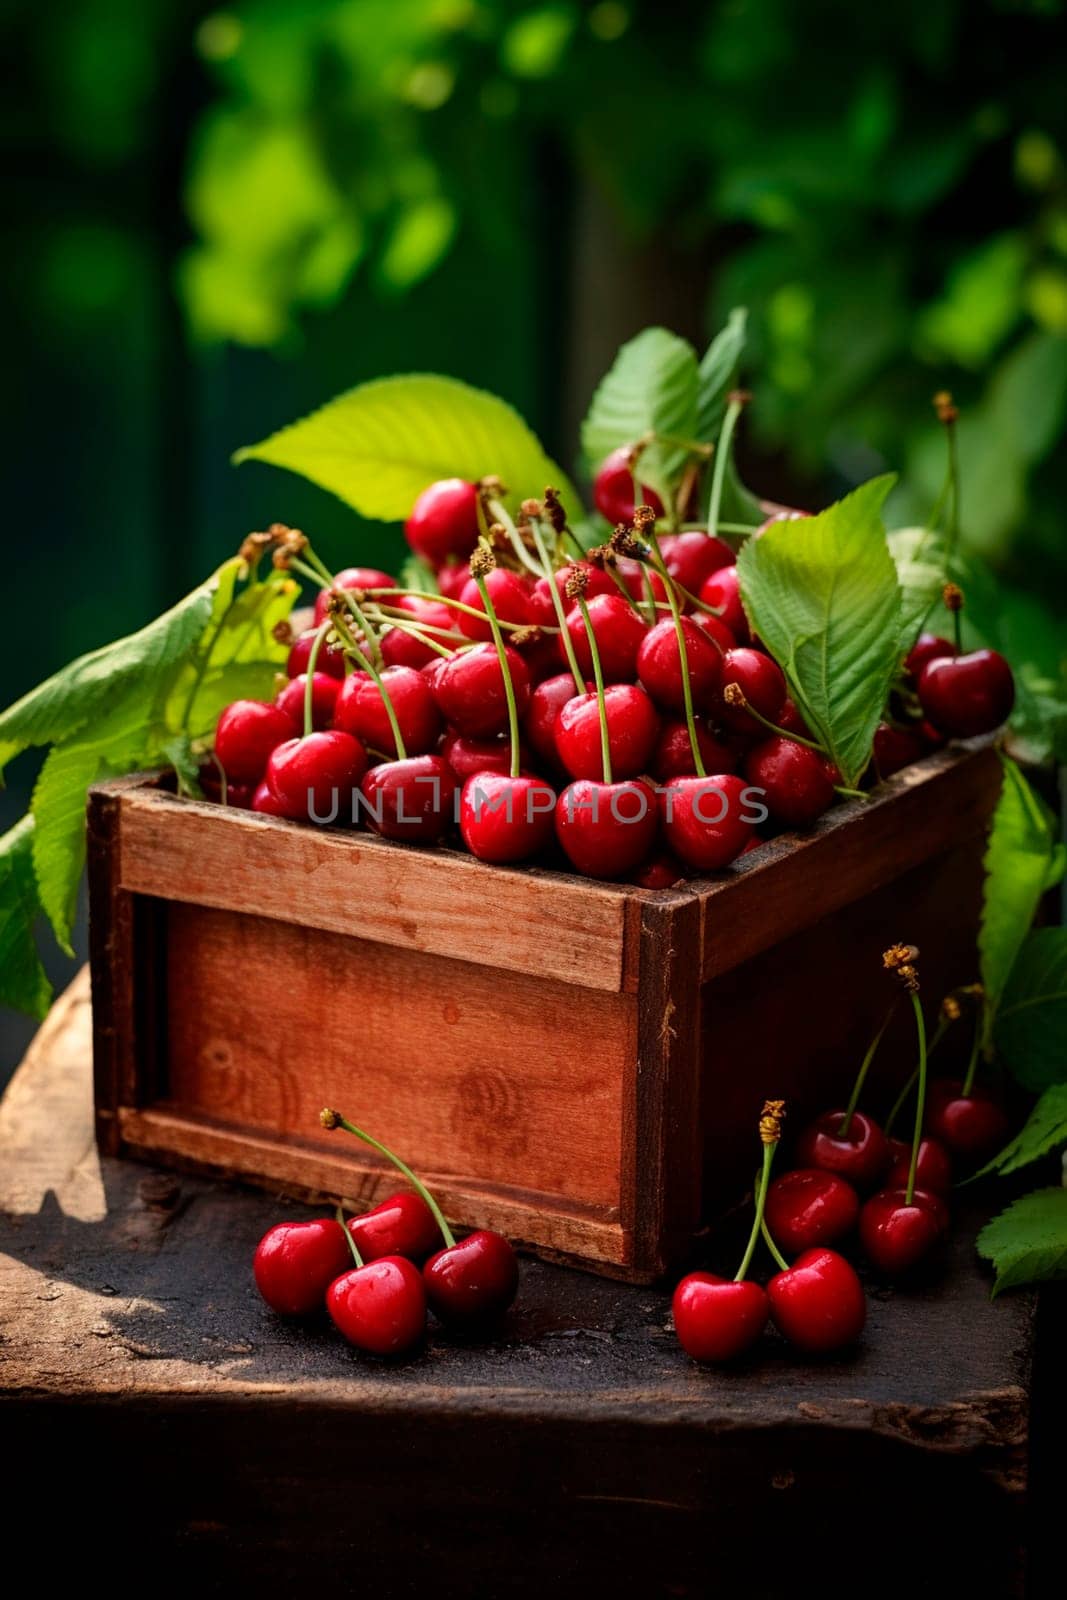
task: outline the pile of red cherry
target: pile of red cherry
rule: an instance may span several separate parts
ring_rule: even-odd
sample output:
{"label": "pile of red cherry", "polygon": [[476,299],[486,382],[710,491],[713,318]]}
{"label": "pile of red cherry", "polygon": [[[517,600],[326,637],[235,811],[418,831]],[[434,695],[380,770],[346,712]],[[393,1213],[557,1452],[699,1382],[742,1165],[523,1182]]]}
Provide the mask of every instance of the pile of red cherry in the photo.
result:
{"label": "pile of red cherry", "polygon": [[[690,873],[718,870],[760,842],[756,826],[807,827],[833,803],[840,776],[813,739],[789,696],[782,670],[750,635],[731,545],[700,528],[656,534],[662,504],[646,489],[647,508],[636,507],[629,450],[609,456],[595,479],[595,504],[617,532],[601,550],[581,555],[555,494],[525,504],[517,525],[507,514],[494,481],[442,480],[421,494],[405,527],[412,550],[434,572],[438,595],[406,591],[386,572],[357,567],[329,574],[301,534],[271,529],[275,561],[319,585],[314,627],[291,642],[286,680],[273,703],[245,700],[228,705],[217,721],[214,758],[201,772],[210,799],[290,819],[361,823],[388,838],[430,843],[456,828],[475,857],[500,864],[562,853],[577,872],[661,889]],[[998,727],[1011,709],[1014,691],[1008,663],[988,649],[963,655],[951,641],[923,634],[907,659],[892,711],[875,736],[871,780],[886,777],[952,737],[968,737]]]}
{"label": "pile of red cherry", "polygon": [[254,1279],[264,1300],[277,1314],[295,1318],[315,1316],[325,1310],[344,1338],[357,1349],[379,1356],[400,1356],[420,1346],[426,1337],[428,1309],[444,1324],[468,1330],[487,1325],[511,1305],[518,1287],[518,1262],[510,1243],[499,1234],[483,1228],[457,1242],[432,1195],[409,1168],[380,1143],[332,1110],[321,1113],[326,1128],[342,1127],[387,1156],[412,1183],[414,1192],[398,1191],[367,1212],[342,1221],[342,1216],[276,1224],[260,1240],[253,1259]]}

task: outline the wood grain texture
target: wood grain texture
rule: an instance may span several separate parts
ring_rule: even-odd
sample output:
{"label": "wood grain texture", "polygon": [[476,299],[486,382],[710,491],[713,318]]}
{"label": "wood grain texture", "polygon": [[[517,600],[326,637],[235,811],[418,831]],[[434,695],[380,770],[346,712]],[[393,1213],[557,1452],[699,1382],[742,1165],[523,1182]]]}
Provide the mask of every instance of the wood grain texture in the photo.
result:
{"label": "wood grain texture", "polygon": [[487,866],[458,851],[417,849],[385,842],[363,833],[318,830],[243,811],[182,800],[149,787],[122,797],[121,884],[125,890],[357,936],[372,928],[375,941],[407,950],[451,956],[513,971],[540,974],[594,990],[616,992],[623,986],[625,893],[559,874]]}
{"label": "wood grain texture", "polygon": [[[120,1515],[121,1569],[151,1571],[158,1593],[291,1595],[321,1584],[332,1593],[400,1598],[428,1587],[451,1600],[538,1600],[548,1590],[566,1600],[607,1592],[624,1600],[719,1594],[781,1600],[797,1595],[796,1560],[833,1506],[835,1561],[862,1575],[867,1600],[899,1600],[901,1571],[922,1572],[920,1591],[1013,1600],[1021,1593],[1027,1501],[1032,1488],[1054,1527],[1064,1388],[1031,1375],[1032,1294],[1009,1295],[992,1304],[972,1247],[976,1216],[957,1219],[945,1266],[904,1292],[877,1285],[860,1349],[839,1361],[801,1362],[770,1334],[754,1358],[723,1373],[696,1370],[667,1331],[669,1296],[525,1260],[518,1302],[491,1340],[479,1344],[435,1334],[429,1353],[393,1366],[358,1356],[323,1324],[285,1325],[258,1300],[248,1266],[256,1240],[275,1220],[307,1214],[291,1200],[103,1158],[96,1172],[106,1204],[90,1218],[71,1208],[70,1154],[91,1149],[88,1012],[84,1000],[61,1007],[17,1079],[19,1094],[0,1117],[0,1419],[12,1472],[5,1507],[16,1531],[36,1526],[58,1460],[83,1464],[48,1552],[48,1573],[84,1579],[86,1554]],[[872,1505],[892,1506],[892,1560],[871,1562]],[[40,1106],[61,1107],[50,1173],[32,1123]],[[1031,1398],[1056,1447],[1029,1466]],[[706,1263],[719,1270],[735,1257],[736,1236],[716,1233]],[[1032,1568],[1028,1600],[1057,1595],[1052,1564],[1041,1587]]]}

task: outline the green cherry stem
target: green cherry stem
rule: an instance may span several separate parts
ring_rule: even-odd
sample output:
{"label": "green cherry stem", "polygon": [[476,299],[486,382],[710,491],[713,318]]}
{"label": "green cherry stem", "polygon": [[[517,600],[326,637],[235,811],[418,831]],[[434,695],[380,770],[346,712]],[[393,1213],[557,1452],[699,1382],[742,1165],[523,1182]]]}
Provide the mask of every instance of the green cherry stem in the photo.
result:
{"label": "green cherry stem", "polygon": [[976,1014],[974,1037],[967,1069],[962,1084],[961,1091],[962,1097],[968,1097],[972,1091],[977,1071],[984,1030],[985,1001],[984,996]]}
{"label": "green cherry stem", "polygon": [[[917,1066],[912,1071],[897,1098],[886,1119],[884,1126],[885,1134],[889,1135],[915,1084],[918,1074]],[[943,1015],[927,1045],[927,1061],[933,1055],[944,1036],[953,1019],[946,1019]]]}
{"label": "green cherry stem", "polygon": [[344,1232],[357,1268],[362,1268],[365,1264],[356,1244],[355,1238],[347,1226],[344,1211],[342,1205],[338,1204],[335,1211],[336,1219]]}
{"label": "green cherry stem", "polygon": [[[494,561],[490,552],[484,546],[472,556],[472,576],[475,581],[485,609],[485,616],[488,620],[503,679],[508,712],[510,747],[510,777],[513,781],[520,776],[521,760],[517,705],[502,632],[485,580],[485,576],[478,558],[483,552],[487,562]],[[492,566],[486,565],[485,571],[492,570]]]}
{"label": "green cherry stem", "polygon": [[304,738],[308,737],[313,730],[312,712],[313,708],[313,689],[314,677],[320,652],[327,636],[334,626],[332,619],[327,619],[318,629],[309,654],[305,677],[304,706]]}
{"label": "green cherry stem", "polygon": [[[747,711],[750,716],[773,734],[805,746],[821,756],[828,756],[827,750],[816,742],[777,725],[760,713],[746,698],[739,684],[731,682],[726,685],[724,692],[724,699],[735,708]],[[861,791],[840,791],[858,795]]]}
{"label": "green cherry stem", "polygon": [[357,642],[353,633],[338,620],[338,628],[345,640],[347,653],[353,656],[358,664],[374,681],[381,697],[390,726],[396,750],[395,759],[403,760],[407,758],[406,748],[391,697],[377,666],[362,650]]}
{"label": "green cherry stem", "polygon": [[683,698],[686,723],[696,775],[703,780],[707,775],[702,760],[696,731],[688,657],[683,625],[675,587],[660,550],[654,531],[649,527],[648,536],[651,560],[664,583],[675,631],[680,658]]}
{"label": "green cherry stem", "polygon": [[513,551],[517,559],[536,577],[542,576],[541,568],[528,551],[519,535],[517,527],[502,503],[495,499],[490,499],[487,508],[493,519],[504,528]]}
{"label": "green cherry stem", "polygon": [[[766,1101],[760,1119],[760,1135],[763,1146],[762,1168],[755,1196],[755,1216],[747,1245],[733,1282],[744,1282],[752,1260],[757,1242],[764,1229],[764,1212],[771,1171],[781,1131],[781,1121],[784,1114],[784,1101]],[[772,1244],[772,1252],[778,1257]]]}
{"label": "green cherry stem", "polygon": [[604,784],[611,785],[613,779],[603,673],[599,650],[584,593],[578,592],[574,597],[580,609],[589,645],[595,681],[601,741],[603,777]]}
{"label": "green cherry stem", "polygon": [[738,419],[745,404],[744,400],[735,395],[728,403],[715,453],[707,522],[707,533],[717,537],[719,529],[719,518],[726,467],[730,457],[732,439]]}
{"label": "green cherry stem", "polygon": [[764,1242],[779,1268],[784,1271],[790,1270],[790,1264],[780,1251],[771,1234],[764,1218],[761,1224],[761,1230]]}
{"label": "green cherry stem", "polygon": [[896,1005],[896,996],[883,1021],[870,1043],[857,1074],[850,1097],[838,1133],[839,1138],[847,1137],[853,1116],[857,1108],[871,1064],[894,1013]]}
{"label": "green cherry stem", "polygon": [[402,1173],[428,1207],[443,1237],[447,1248],[454,1247],[455,1238],[437,1202],[431,1193],[406,1163],[384,1144],[334,1110],[327,1108],[320,1113],[321,1125],[330,1130],[339,1127],[377,1151]]}
{"label": "green cherry stem", "polygon": [[560,632],[560,637],[578,694],[585,693],[585,683],[579,669],[573,642],[567,629],[563,601],[547,550],[538,518],[530,518],[531,531],[543,569],[543,576],[547,579]]}
{"label": "green cherry stem", "polygon": [[[426,597],[419,590],[396,587],[371,589],[364,591],[365,597],[376,602],[391,597]],[[484,620],[484,613],[474,606],[442,594],[433,597],[437,602],[453,610]],[[513,623],[501,620],[500,625],[503,629],[516,631],[529,625],[525,623]],[[541,577],[540,568],[536,576]]]}
{"label": "green cherry stem", "polygon": [[918,1087],[910,1163],[905,1198],[905,1203],[910,1206],[913,1200],[925,1108],[928,1054],[925,1025],[920,999],[917,991],[911,990],[910,997],[916,1021],[919,1058],[917,1070],[918,1076]]}

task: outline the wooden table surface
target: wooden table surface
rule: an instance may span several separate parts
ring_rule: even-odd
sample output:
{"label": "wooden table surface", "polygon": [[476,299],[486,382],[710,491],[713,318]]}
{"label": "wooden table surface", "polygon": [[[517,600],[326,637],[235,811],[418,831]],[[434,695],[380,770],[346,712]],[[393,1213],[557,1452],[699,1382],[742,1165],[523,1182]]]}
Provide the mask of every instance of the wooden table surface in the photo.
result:
{"label": "wooden table surface", "polygon": [[907,1294],[871,1286],[869,1326],[859,1352],[843,1360],[801,1361],[771,1337],[751,1361],[727,1372],[699,1370],[684,1357],[668,1328],[669,1295],[526,1261],[518,1306],[489,1345],[436,1338],[420,1357],[390,1367],[352,1353],[329,1329],[285,1326],[258,1299],[249,1268],[255,1242],[271,1223],[302,1212],[288,1200],[97,1157],[91,1132],[89,987],[83,973],[56,1005],[0,1106],[0,1374],[5,1462],[26,1494],[26,1516],[49,1508],[63,1524],[54,1559],[77,1546],[76,1528],[115,1543],[112,1564],[151,1559],[162,1589],[287,1595],[320,1575],[340,1594],[410,1595],[432,1583],[438,1596],[582,1595],[796,1595],[798,1566],[828,1594],[945,1594],[945,1584],[983,1600],[1021,1593],[1033,1376],[1034,1297],[1019,1293],[992,1304],[973,1252],[974,1223],[960,1222],[944,1269]]}

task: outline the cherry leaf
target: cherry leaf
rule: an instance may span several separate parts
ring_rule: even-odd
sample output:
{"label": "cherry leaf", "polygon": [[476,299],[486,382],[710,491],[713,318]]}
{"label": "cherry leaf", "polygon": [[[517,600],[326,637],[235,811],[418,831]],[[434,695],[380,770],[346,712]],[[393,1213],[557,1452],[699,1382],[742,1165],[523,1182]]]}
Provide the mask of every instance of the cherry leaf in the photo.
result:
{"label": "cherry leaf", "polygon": [[1067,1189],[1059,1186],[1037,1190],[1020,1198],[986,1225],[977,1238],[977,1246],[980,1256],[993,1262],[997,1274],[993,1290],[994,1297],[1005,1289],[1025,1284],[1067,1277]]}

